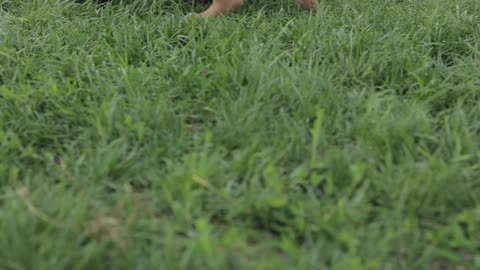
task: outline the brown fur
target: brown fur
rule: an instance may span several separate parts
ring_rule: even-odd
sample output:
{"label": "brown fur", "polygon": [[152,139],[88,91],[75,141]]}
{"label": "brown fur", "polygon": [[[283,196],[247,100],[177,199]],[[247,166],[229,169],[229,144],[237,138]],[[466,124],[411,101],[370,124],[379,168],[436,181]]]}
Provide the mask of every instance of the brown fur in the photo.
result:
{"label": "brown fur", "polygon": [[[213,0],[213,2],[208,9],[198,15],[198,17],[203,18],[209,18],[224,15],[232,11],[235,11],[239,9],[243,6],[245,0]],[[319,4],[318,0],[297,0],[301,7],[306,10],[316,11]]]}

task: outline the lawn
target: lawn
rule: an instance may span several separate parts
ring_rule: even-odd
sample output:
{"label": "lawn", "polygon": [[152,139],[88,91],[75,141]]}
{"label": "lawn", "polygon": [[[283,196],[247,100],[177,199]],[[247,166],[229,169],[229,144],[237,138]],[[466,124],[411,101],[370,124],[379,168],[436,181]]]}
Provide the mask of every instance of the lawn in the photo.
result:
{"label": "lawn", "polygon": [[217,269],[408,270],[480,269],[480,18],[479,0],[324,0],[317,15],[302,12],[293,1],[250,0],[242,11],[221,19],[199,21],[183,16],[189,12],[202,10],[208,4],[189,0],[112,0],[105,5],[71,0],[0,0],[0,270],[115,269],[213,270]]}

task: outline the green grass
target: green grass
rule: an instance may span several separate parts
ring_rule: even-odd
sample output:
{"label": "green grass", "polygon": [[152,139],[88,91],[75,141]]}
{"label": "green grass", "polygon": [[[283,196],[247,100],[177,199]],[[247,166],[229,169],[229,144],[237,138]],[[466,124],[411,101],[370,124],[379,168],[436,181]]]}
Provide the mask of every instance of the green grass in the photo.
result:
{"label": "green grass", "polygon": [[206,4],[165,0],[113,1],[105,6],[71,0],[1,0],[0,5],[0,270],[112,269],[328,269],[345,270],[480,269],[480,19],[480,3],[476,0],[324,0],[317,15],[304,14],[292,1],[250,1],[242,11],[222,19],[200,22],[183,17],[188,11],[200,11]]}

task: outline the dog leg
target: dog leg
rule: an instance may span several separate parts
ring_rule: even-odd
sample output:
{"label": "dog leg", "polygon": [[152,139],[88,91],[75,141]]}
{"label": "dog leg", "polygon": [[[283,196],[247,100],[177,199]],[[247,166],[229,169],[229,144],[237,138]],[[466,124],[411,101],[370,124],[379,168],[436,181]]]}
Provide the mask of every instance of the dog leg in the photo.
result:
{"label": "dog leg", "polygon": [[208,18],[220,16],[239,9],[243,6],[244,2],[244,0],[213,0],[213,2],[209,8],[203,12],[198,15],[199,17],[204,18]]}
{"label": "dog leg", "polygon": [[318,0],[298,0],[298,2],[303,9],[307,10],[316,11],[318,8],[319,4]]}

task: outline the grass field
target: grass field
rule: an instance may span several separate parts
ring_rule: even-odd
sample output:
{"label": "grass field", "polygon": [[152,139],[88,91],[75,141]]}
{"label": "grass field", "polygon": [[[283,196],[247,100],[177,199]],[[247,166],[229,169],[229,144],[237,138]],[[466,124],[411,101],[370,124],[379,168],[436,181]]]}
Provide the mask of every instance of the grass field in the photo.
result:
{"label": "grass field", "polygon": [[188,12],[201,10],[208,4],[162,0],[112,1],[104,6],[70,0],[1,0],[0,5],[0,270],[112,269],[313,269],[357,270],[480,269],[480,27],[480,3],[476,0],[324,0],[317,15],[304,14],[292,1],[251,0],[241,12],[217,20],[199,21],[183,17]]}

